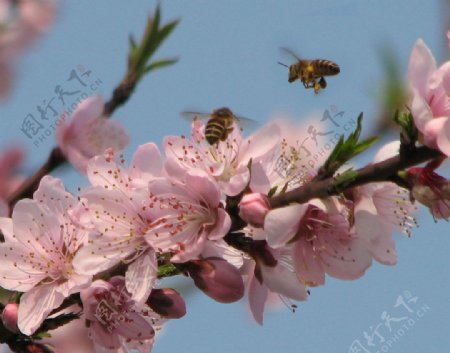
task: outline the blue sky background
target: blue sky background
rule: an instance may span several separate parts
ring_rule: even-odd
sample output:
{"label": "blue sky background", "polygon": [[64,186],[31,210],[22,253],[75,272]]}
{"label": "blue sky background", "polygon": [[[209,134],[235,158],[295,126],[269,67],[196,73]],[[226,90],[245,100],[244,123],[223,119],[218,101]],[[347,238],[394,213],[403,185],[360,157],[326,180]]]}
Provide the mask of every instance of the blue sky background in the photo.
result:
{"label": "blue sky background", "polygon": [[[180,56],[180,62],[175,66],[159,71],[144,79],[127,105],[117,110],[113,116],[125,124],[131,136],[131,144],[126,154],[130,155],[137,145],[150,141],[160,142],[166,134],[189,134],[189,125],[179,117],[180,110],[192,109],[207,111],[227,105],[237,113],[263,123],[280,114],[287,115],[299,122],[334,105],[345,113],[343,119],[353,119],[362,110],[365,115],[364,131],[369,135],[377,116],[377,97],[383,72],[378,53],[381,45],[394,47],[405,75],[411,49],[417,38],[422,37],[441,61],[448,58],[445,30],[447,8],[438,0],[329,0],[189,1],[161,1],[164,20],[180,17],[181,23],[157,56]],[[313,353],[332,352],[347,353],[353,341],[358,339],[371,352],[444,352],[450,344],[450,279],[447,271],[449,266],[450,232],[447,222],[436,223],[423,211],[419,216],[420,226],[410,239],[397,235],[398,266],[390,267],[374,264],[363,278],[350,282],[328,279],[325,287],[313,288],[309,302],[300,303],[296,315],[285,309],[266,315],[264,327],[260,327],[250,319],[244,303],[224,305],[214,302],[200,293],[187,295],[188,314],[184,319],[172,322],[157,341],[153,352],[256,352]],[[53,97],[55,85],[64,83],[71,70],[81,65],[93,72],[93,77],[102,80],[98,90],[108,99],[125,72],[129,33],[140,36],[148,14],[154,9],[155,1],[80,0],[63,2],[53,30],[19,62],[16,88],[7,103],[0,105],[0,142],[2,147],[13,141],[28,149],[27,170],[33,171],[44,162],[54,142],[51,136],[37,147],[20,130],[21,122],[29,112],[36,114],[36,105]],[[287,70],[276,61],[292,62],[278,50],[280,46],[290,47],[304,57],[331,59],[341,66],[341,75],[328,79],[328,88],[317,95],[300,85],[287,83]],[[378,326],[385,341],[383,346],[375,336],[375,346],[367,346],[363,333],[383,323],[380,316],[383,311],[395,319],[414,318],[400,335],[399,330],[406,321],[392,322],[392,334],[386,326]],[[67,167],[57,172],[72,191],[87,182]],[[416,303],[409,303],[414,313],[393,304],[406,291],[417,297]],[[419,318],[417,309],[424,307]]]}

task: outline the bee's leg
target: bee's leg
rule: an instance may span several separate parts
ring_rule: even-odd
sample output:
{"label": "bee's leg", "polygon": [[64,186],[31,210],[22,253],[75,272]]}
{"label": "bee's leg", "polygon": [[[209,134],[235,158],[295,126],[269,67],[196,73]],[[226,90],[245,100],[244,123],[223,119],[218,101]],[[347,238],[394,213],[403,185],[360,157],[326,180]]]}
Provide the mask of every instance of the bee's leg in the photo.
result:
{"label": "bee's leg", "polygon": [[309,84],[307,80],[302,80],[302,82],[304,86],[306,89],[309,88]]}
{"label": "bee's leg", "polygon": [[313,88],[315,85],[315,80],[313,79],[308,79],[304,81],[304,86],[306,89],[311,88]]}
{"label": "bee's leg", "polygon": [[321,77],[319,81],[319,84],[322,89],[326,88],[327,87],[327,83],[324,77]]}
{"label": "bee's leg", "polygon": [[322,88],[321,87],[320,81],[318,82],[314,82],[314,91],[317,95],[318,91]]}

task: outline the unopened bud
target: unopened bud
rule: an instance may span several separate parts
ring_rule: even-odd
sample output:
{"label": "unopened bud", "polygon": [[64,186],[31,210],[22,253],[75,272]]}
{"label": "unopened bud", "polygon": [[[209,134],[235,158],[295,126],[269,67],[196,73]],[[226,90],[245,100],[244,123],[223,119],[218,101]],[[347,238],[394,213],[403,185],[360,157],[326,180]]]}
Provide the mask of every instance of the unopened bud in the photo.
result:
{"label": "unopened bud", "polygon": [[5,307],[2,313],[2,321],[4,326],[10,331],[16,333],[20,332],[19,331],[17,323],[18,321],[18,304],[14,303],[10,303],[5,306]]}
{"label": "unopened bud", "polygon": [[236,268],[225,260],[217,257],[212,257],[202,260],[195,260],[191,261],[188,268],[188,272],[197,287],[210,297],[215,300],[222,303],[230,303],[241,299],[244,293],[244,286],[241,274],[239,272]]}
{"label": "unopened bud", "polygon": [[270,205],[267,196],[259,193],[251,193],[243,196],[239,205],[239,216],[245,221],[251,225],[257,227],[262,227],[264,223],[264,219],[267,213],[270,209]]}
{"label": "unopened bud", "polygon": [[169,288],[164,288],[160,289],[153,289],[146,303],[157,313],[167,318],[172,319],[177,319],[183,317],[186,313],[186,306],[183,298],[178,292],[173,289]]}

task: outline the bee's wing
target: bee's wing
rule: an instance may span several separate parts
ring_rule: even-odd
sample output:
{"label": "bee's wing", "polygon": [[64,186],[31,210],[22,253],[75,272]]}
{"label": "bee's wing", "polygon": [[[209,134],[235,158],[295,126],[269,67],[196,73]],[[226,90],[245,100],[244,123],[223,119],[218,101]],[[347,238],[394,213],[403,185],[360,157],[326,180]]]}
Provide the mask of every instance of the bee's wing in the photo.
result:
{"label": "bee's wing", "polygon": [[284,47],[280,47],[280,50],[286,53],[287,53],[292,56],[298,61],[300,61],[301,60],[299,56],[293,51],[288,48]]}
{"label": "bee's wing", "polygon": [[182,117],[190,121],[197,119],[206,120],[210,118],[211,117],[211,113],[197,112],[189,111],[185,111],[181,113]]}
{"label": "bee's wing", "polygon": [[245,128],[254,128],[258,126],[259,124],[257,121],[249,118],[239,116],[235,116],[236,120],[237,120],[240,127]]}

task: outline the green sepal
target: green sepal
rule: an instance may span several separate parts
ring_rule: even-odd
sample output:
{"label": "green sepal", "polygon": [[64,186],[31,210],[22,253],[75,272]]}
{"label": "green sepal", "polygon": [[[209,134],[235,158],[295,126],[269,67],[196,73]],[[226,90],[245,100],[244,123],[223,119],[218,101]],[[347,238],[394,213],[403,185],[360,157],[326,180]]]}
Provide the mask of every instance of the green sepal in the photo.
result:
{"label": "green sepal", "polygon": [[158,278],[170,277],[176,275],[181,274],[181,272],[177,267],[170,263],[166,263],[168,264],[164,264],[158,267],[158,275],[157,273]]}

